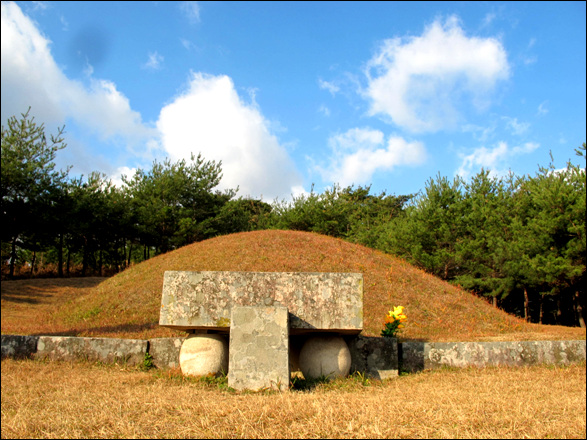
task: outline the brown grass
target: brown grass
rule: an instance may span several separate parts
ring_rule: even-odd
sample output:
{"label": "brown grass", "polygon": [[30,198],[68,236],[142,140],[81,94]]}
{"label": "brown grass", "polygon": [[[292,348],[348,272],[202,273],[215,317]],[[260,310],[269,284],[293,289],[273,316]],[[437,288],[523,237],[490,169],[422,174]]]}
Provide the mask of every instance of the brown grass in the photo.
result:
{"label": "brown grass", "polygon": [[395,257],[358,245],[312,233],[289,231],[259,231],[223,236],[190,245],[139,264],[111,278],[92,278],[69,280],[56,279],[21,281],[5,281],[1,283],[2,333],[19,334],[54,334],[88,336],[143,338],[183,335],[184,333],[158,327],[163,275],[166,270],[337,272],[359,272],[364,274],[364,335],[380,335],[385,313],[394,305],[404,305],[409,319],[407,325],[400,335],[403,340],[416,339],[433,341],[571,339],[585,339],[585,329],[529,324],[489,305],[486,301],[436,278]]}
{"label": "brown grass", "polygon": [[367,386],[351,379],[320,385],[312,391],[293,391],[282,393],[237,393],[193,379],[185,378],[174,372],[143,372],[118,366],[102,366],[95,364],[4,360],[2,364],[1,432],[3,438],[349,438],[584,438],[586,426],[586,364],[561,367],[494,368],[433,371],[404,376],[384,382],[374,382]]}

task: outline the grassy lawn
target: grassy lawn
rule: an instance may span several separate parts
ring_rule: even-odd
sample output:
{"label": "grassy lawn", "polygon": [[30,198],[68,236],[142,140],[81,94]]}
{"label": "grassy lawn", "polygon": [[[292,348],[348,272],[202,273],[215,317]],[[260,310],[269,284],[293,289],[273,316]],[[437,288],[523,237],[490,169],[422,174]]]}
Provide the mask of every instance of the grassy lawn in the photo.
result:
{"label": "grassy lawn", "polygon": [[538,366],[523,368],[448,369],[401,376],[387,381],[365,381],[355,377],[320,384],[309,390],[291,390],[287,392],[235,392],[214,381],[182,377],[178,370],[146,371],[114,365],[4,360],[2,364],[2,392],[1,438],[350,438],[584,438],[586,426],[586,364],[561,367]]}

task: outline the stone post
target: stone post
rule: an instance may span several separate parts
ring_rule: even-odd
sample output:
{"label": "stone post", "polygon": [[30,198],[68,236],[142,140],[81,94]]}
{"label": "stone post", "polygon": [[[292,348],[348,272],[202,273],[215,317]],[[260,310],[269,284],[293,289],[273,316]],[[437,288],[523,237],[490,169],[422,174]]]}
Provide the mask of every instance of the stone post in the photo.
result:
{"label": "stone post", "polygon": [[288,308],[279,306],[235,306],[232,310],[231,318],[228,385],[237,390],[247,389],[257,391],[267,389],[288,390],[290,378],[289,357]]}

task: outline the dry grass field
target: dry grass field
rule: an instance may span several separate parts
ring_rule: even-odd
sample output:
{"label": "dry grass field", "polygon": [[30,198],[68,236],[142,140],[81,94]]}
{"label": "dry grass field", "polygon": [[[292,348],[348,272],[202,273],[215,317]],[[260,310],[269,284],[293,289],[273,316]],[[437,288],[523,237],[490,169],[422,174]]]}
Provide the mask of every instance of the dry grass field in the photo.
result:
{"label": "dry grass field", "polygon": [[431,371],[402,376],[388,381],[367,383],[352,378],[319,385],[308,391],[238,393],[203,380],[184,378],[176,371],[140,371],[115,365],[3,360],[2,365],[2,391],[1,438],[451,438],[584,438],[586,427],[586,364],[563,367],[493,368]]}
{"label": "dry grass field", "polygon": [[40,279],[1,282],[1,329],[4,334],[64,335],[139,338],[175,336],[185,334],[158,326],[163,276],[166,270],[258,271],[263,272],[359,272],[364,274],[364,335],[379,336],[386,312],[393,306],[403,305],[408,316],[408,322],[399,340],[455,341],[492,340],[585,339],[585,329],[529,324],[489,305],[486,301],[420,270],[402,260],[366,247],[312,233],[274,230],[234,234],[199,242],[148,260],[110,278]]}
{"label": "dry grass field", "polygon": [[[283,392],[238,393],[227,388],[225,380],[184,378],[178,370],[141,370],[133,367],[82,362],[73,363],[7,359],[1,362],[1,438],[585,438],[586,423],[586,363],[564,367],[538,366],[523,368],[448,369],[405,375],[382,383],[357,376]],[[43,279],[1,281],[1,329],[3,334],[92,336],[145,339],[185,334],[157,326],[164,270],[203,270],[329,272],[359,272],[364,274],[364,335],[379,335],[386,312],[393,306],[404,305],[409,319],[399,339],[437,341],[585,339],[585,329],[529,324],[489,305],[486,301],[415,268],[400,259],[360,246],[316,234],[288,231],[263,231],[225,236],[197,243],[141,263],[111,278]]]}

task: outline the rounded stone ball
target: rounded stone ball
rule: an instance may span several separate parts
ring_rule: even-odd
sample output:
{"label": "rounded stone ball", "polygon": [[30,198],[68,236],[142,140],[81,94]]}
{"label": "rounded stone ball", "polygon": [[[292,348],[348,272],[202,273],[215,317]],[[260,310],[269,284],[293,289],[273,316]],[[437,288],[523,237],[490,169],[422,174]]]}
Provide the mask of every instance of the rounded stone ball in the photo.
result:
{"label": "rounded stone ball", "polygon": [[311,337],[305,342],[300,351],[299,358],[299,365],[305,379],[316,379],[322,377],[333,379],[336,377],[343,377],[349,374],[351,363],[351,356],[349,348],[343,338],[339,336],[328,335]]}
{"label": "rounded stone ball", "polygon": [[228,372],[228,343],[225,336],[217,334],[191,334],[184,341],[181,347],[179,357],[179,362],[182,373],[189,376],[202,376],[211,374],[216,375]]}

